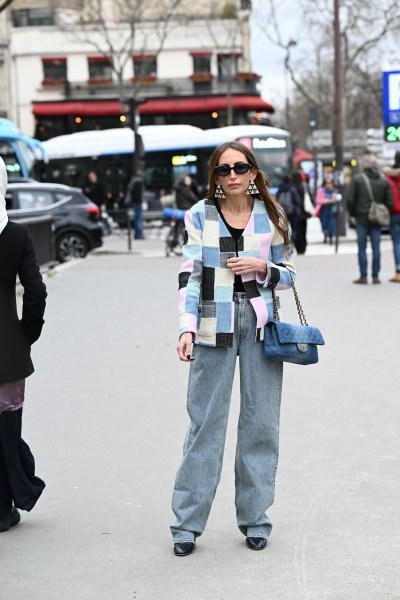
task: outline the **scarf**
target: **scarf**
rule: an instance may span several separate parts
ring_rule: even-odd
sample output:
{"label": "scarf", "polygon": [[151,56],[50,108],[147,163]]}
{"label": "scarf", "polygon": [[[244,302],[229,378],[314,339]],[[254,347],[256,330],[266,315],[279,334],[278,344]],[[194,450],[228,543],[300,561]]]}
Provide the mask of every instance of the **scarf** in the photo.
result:
{"label": "scarf", "polygon": [[6,210],[5,196],[7,185],[7,172],[6,167],[2,158],[0,156],[0,235],[8,223],[8,218]]}

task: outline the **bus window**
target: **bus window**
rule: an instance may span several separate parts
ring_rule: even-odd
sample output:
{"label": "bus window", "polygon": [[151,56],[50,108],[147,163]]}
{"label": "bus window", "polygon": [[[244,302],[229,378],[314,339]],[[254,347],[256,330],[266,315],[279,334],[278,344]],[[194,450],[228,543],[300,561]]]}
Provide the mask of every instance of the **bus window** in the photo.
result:
{"label": "bus window", "polygon": [[169,153],[154,152],[146,155],[145,170],[145,187],[150,190],[171,190],[173,184],[171,170],[171,159]]}
{"label": "bus window", "polygon": [[6,167],[8,176],[9,179],[14,178],[22,178],[22,173],[21,166],[18,160],[16,153],[13,148],[8,142],[2,141],[0,144],[0,156],[2,157]]}
{"label": "bus window", "polygon": [[27,144],[20,141],[15,142],[18,147],[18,151],[27,170],[28,176],[33,177],[34,175],[34,169],[35,157],[31,148]]}

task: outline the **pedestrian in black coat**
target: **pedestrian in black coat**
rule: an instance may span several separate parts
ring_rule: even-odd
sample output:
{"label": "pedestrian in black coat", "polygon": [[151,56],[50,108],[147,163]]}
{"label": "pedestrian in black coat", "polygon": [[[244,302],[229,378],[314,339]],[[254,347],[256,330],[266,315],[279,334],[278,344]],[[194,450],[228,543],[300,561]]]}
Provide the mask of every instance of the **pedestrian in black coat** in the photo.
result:
{"label": "pedestrian in black coat", "polygon": [[[34,370],[30,354],[31,346],[39,337],[41,333],[47,293],[35,257],[33,246],[27,230],[24,226],[8,221],[4,197],[7,184],[7,172],[3,161],[0,157],[0,532],[6,531],[21,520],[17,508],[29,511],[33,508],[45,486],[44,482],[36,476],[34,459],[28,446],[21,437],[22,411],[24,400],[25,378],[32,374]],[[16,281],[17,275],[24,290],[22,312],[22,319],[18,317],[16,301]]]}

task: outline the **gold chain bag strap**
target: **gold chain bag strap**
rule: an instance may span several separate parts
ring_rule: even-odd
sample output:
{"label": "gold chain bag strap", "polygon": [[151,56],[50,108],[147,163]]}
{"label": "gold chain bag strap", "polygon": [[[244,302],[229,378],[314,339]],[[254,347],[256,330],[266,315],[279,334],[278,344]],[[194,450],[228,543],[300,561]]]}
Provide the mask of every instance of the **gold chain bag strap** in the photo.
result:
{"label": "gold chain bag strap", "polygon": [[277,299],[275,290],[272,290],[273,310],[273,320],[268,322],[265,327],[264,338],[264,349],[267,359],[275,361],[287,362],[304,365],[317,363],[319,359],[317,346],[325,344],[322,334],[318,328],[308,325],[294,282],[293,274],[289,272],[291,281],[291,285],[294,295],[300,324],[289,323],[281,321],[279,316]]}

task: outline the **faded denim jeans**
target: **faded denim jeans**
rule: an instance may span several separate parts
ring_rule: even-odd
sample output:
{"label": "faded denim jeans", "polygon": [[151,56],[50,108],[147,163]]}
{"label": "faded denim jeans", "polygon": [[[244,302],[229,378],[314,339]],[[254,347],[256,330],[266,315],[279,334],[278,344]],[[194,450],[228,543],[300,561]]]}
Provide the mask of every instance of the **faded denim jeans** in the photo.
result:
{"label": "faded denim jeans", "polygon": [[279,444],[279,422],[282,381],[282,363],[269,361],[264,356],[263,343],[255,341],[256,325],[255,313],[248,299],[241,294],[235,301],[235,331],[233,348],[218,348],[195,345],[193,349],[194,360],[191,364],[188,384],[187,407],[191,421],[184,444],[183,459],[176,477],[172,501],[172,507],[177,519],[171,527],[174,542],[192,542],[204,532],[221,474],[227,425],[235,367],[239,354],[241,401],[238,427],[235,466],[235,500],[238,527],[244,535],[251,537],[269,537],[272,525],[265,512],[273,504]]}
{"label": "faded denim jeans", "polygon": [[372,249],[372,277],[375,278],[379,277],[381,256],[380,252],[381,226],[371,225],[365,226],[359,223],[356,223],[357,238],[358,246],[358,259],[361,278],[367,278],[368,272],[368,266],[366,250],[367,246],[367,238],[370,237]]}

